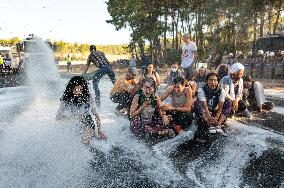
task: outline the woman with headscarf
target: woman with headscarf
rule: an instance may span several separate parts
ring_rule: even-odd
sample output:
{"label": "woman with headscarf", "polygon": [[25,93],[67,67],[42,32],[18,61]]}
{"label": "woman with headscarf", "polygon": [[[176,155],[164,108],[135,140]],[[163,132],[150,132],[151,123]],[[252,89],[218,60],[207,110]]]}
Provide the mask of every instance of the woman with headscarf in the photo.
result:
{"label": "woman with headscarf", "polygon": [[222,78],[219,84],[221,88],[225,90],[227,99],[232,102],[232,113],[243,113],[243,115],[248,116],[246,117],[252,118],[252,114],[248,111],[247,106],[244,100],[242,100],[243,90],[243,79],[242,79],[244,72],[244,66],[240,63],[236,63],[231,66],[231,68],[230,75]]}

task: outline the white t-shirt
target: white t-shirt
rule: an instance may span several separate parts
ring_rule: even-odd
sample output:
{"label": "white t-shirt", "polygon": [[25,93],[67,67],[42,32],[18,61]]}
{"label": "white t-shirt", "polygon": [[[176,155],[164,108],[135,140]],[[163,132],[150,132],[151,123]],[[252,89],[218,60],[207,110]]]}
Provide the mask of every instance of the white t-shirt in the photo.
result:
{"label": "white t-shirt", "polygon": [[185,43],[184,43],[182,47],[182,60],[181,67],[183,68],[187,68],[192,64],[194,60],[194,55],[195,57],[194,53],[197,51],[197,47],[195,43],[191,41],[190,42],[187,46]]}

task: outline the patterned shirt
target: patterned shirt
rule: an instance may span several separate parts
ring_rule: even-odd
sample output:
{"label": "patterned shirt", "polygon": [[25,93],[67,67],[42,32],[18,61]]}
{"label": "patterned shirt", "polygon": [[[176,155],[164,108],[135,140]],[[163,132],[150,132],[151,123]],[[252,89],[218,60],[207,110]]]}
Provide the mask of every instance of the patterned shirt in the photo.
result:
{"label": "patterned shirt", "polygon": [[104,65],[109,65],[109,63],[104,53],[97,51],[92,51],[88,57],[87,64],[88,65],[90,65],[91,61],[94,65],[95,63],[95,66],[99,68]]}

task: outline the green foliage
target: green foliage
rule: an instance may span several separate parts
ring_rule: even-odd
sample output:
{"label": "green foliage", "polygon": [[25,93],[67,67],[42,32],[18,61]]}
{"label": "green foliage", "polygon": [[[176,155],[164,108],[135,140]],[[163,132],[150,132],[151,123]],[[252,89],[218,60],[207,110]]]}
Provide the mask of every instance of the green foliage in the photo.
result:
{"label": "green foliage", "polygon": [[[196,42],[198,49],[198,58],[203,59],[209,54],[220,54],[239,51],[248,52],[251,48],[252,42],[258,36],[268,30],[270,34],[276,32],[277,24],[279,24],[279,17],[283,11],[284,5],[283,0],[188,0],[161,0],[157,1],[145,0],[109,0],[107,3],[111,19],[106,21],[115,26],[117,30],[127,27],[131,28],[131,41],[129,45],[129,49],[134,56],[138,57],[143,54],[147,53],[154,61],[161,57],[158,55],[163,51],[170,47],[172,52],[180,50],[181,42],[180,36],[184,33],[190,33],[192,40]],[[149,43],[148,51],[144,46]],[[282,24],[282,29],[284,25],[282,17]]]}
{"label": "green foliage", "polygon": [[19,41],[19,38],[18,37],[14,37],[10,39],[0,39],[0,45],[3,46],[12,46],[16,45]]}

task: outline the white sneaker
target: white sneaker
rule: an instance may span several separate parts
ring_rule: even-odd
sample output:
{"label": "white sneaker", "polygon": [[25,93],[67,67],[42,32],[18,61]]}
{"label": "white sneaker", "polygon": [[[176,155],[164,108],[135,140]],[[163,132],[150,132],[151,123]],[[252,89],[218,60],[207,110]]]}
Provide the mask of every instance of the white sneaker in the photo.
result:
{"label": "white sneaker", "polygon": [[249,118],[250,119],[254,118],[253,117],[252,114],[247,110],[249,109],[245,109],[245,112],[244,110],[243,115]]}
{"label": "white sneaker", "polygon": [[209,132],[210,134],[214,134],[217,133],[216,128],[217,127],[209,127]]}
{"label": "white sneaker", "polygon": [[219,133],[224,134],[224,132],[221,127],[222,126],[216,126],[216,132]]}

